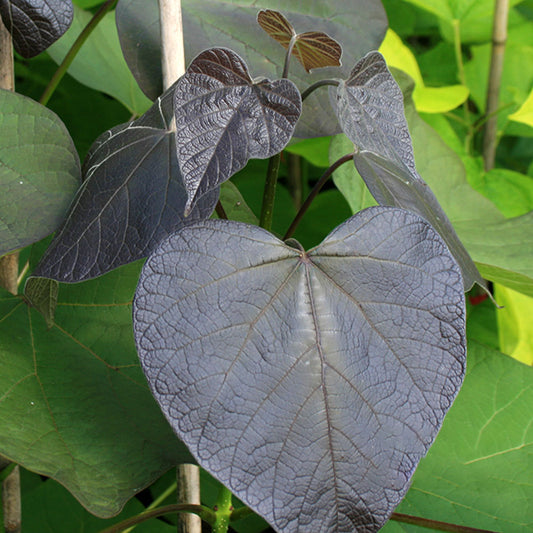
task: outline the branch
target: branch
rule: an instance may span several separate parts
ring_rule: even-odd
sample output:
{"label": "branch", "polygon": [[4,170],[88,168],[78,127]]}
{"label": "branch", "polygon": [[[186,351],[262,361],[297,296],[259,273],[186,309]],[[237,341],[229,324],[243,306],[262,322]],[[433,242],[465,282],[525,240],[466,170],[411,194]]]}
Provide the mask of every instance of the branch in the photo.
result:
{"label": "branch", "polygon": [[486,172],[494,167],[495,157],[497,142],[497,122],[498,118],[496,112],[498,108],[499,94],[503,67],[505,48],[507,37],[507,25],[509,6],[509,0],[495,0],[495,4],[492,39],[492,52],[487,92],[486,107],[485,114],[488,118],[485,127],[485,132],[483,144],[483,159]]}

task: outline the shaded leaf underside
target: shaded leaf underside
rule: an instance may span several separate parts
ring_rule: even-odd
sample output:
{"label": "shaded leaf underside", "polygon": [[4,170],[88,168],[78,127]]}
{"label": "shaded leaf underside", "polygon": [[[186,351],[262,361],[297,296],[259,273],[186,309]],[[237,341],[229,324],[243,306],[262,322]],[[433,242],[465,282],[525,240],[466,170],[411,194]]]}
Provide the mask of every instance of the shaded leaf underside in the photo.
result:
{"label": "shaded leaf underside", "polygon": [[214,190],[202,198],[188,218],[183,216],[187,195],[183,185],[176,158],[174,134],[170,128],[172,93],[171,87],[143,117],[129,124],[119,126],[105,133],[95,142],[84,164],[84,180],[65,222],[57,233],[34,273],[35,276],[47,277],[66,282],[76,282],[96,277],[122,265],[144,257],[167,235],[183,226],[208,217],[212,213],[218,197],[218,190]]}
{"label": "shaded leaf underside", "polygon": [[164,241],[144,266],[134,305],[134,325],[139,354],[152,391],[179,437],[187,444],[198,461],[280,531],[353,531],[355,527],[375,532],[385,521],[406,492],[411,475],[433,439],[461,383],[464,369],[464,303],[460,273],[443,242],[429,225],[416,216],[400,209],[378,207],[363,211],[335,230],[322,244],[307,254],[283,244],[264,230],[234,222],[210,221],[185,229]]}
{"label": "shaded leaf underside", "polygon": [[332,102],[343,131],[356,147],[355,164],[373,196],[380,204],[400,207],[417,213],[434,226],[446,242],[461,268],[465,290],[469,290],[475,282],[486,289],[486,284],[431,190],[417,172],[412,144],[404,111],[402,91],[390,73],[380,52],[370,52],[353,69],[349,79],[330,91]]}

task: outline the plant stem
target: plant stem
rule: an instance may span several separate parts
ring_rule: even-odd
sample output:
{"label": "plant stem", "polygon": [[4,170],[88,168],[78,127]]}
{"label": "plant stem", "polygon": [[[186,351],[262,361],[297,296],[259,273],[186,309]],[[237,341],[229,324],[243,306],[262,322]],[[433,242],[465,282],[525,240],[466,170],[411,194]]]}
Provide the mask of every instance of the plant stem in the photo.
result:
{"label": "plant stem", "polygon": [[215,210],[219,218],[222,219],[227,220],[228,218],[227,214],[224,209],[220,200],[219,200],[216,205]]}
{"label": "plant stem", "polygon": [[283,240],[289,239],[293,234],[308,208],[311,204],[333,172],[343,164],[353,159],[354,153],[350,153],[343,156],[327,169],[317,182],[304,202],[295,217],[283,238]]}
{"label": "plant stem", "polygon": [[288,72],[289,68],[290,60],[295,43],[296,43],[297,37],[296,35],[293,35],[289,43],[286,54],[285,59],[284,66],[282,74],[282,78],[287,78],[288,76]]}
{"label": "plant stem", "polygon": [[212,529],[213,533],[227,533],[231,516],[233,511],[232,500],[232,492],[223,485],[221,485],[219,491],[216,504],[214,508],[216,517]]}
{"label": "plant stem", "polygon": [[269,160],[265,185],[263,196],[263,200],[260,218],[260,226],[270,232],[272,226],[273,212],[276,188],[281,157],[281,152],[271,157]]}
{"label": "plant stem", "polygon": [[110,9],[116,4],[117,0],[107,0],[99,9],[82,31],[64,58],[45,89],[39,101],[42,105],[46,105],[55,90],[82,46],[92,32]]}
{"label": "plant stem", "polygon": [[[162,502],[176,491],[177,487],[177,481],[171,485],[167,489],[146,508],[146,511],[149,511],[158,507]],[[135,525],[123,531],[123,533],[129,533],[135,529],[136,525]]]}
{"label": "plant stem", "polygon": [[291,195],[295,208],[298,210],[301,206],[303,198],[303,185],[302,162],[302,157],[296,154],[287,153],[288,169],[288,173],[287,178],[289,191]]}
{"label": "plant stem", "polygon": [[497,142],[497,115],[492,113],[498,108],[499,94],[502,74],[506,40],[507,40],[507,25],[509,6],[509,0],[495,0],[495,6],[493,23],[492,42],[492,51],[488,83],[485,114],[488,118],[486,122],[483,144],[483,155],[485,170],[488,171],[494,167],[495,157]]}
{"label": "plant stem", "polygon": [[215,513],[207,507],[201,505],[187,504],[172,504],[148,511],[142,513],[134,517],[129,518],[101,531],[100,533],[119,533],[130,527],[135,526],[152,518],[154,518],[168,514],[179,513],[195,513],[203,520],[212,525],[215,521]]}
{"label": "plant stem", "polygon": [[[461,45],[461,21],[455,18],[452,23],[453,27],[453,46],[455,53],[455,60],[457,64],[457,74],[460,83],[466,87],[466,82],[465,69],[463,61],[463,51]],[[468,99],[463,105],[463,110],[465,117],[465,122],[470,126],[470,112],[468,109]]]}
{"label": "plant stem", "polygon": [[454,533],[496,533],[492,531],[480,529],[444,522],[398,513],[393,513],[390,520],[392,520],[404,523],[411,524],[436,530]]}
{"label": "plant stem", "polygon": [[339,86],[339,82],[338,80],[328,79],[324,79],[326,80],[321,80],[317,82],[316,82],[307,88],[301,95],[302,101],[303,101],[312,93],[317,89],[323,86]]}
{"label": "plant stem", "polygon": [[244,506],[237,509],[233,510],[230,516],[230,522],[234,522],[245,518],[250,515],[255,513],[251,510],[251,509],[245,506]]}

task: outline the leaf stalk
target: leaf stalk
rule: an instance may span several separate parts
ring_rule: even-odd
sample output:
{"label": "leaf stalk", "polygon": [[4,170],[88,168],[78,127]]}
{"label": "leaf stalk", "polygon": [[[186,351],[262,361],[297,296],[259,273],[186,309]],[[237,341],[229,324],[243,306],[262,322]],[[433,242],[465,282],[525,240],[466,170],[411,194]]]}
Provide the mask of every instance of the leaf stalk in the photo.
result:
{"label": "leaf stalk", "polygon": [[281,157],[281,152],[271,157],[269,160],[263,196],[263,200],[260,218],[260,226],[270,232],[272,226],[274,202],[277,182]]}
{"label": "leaf stalk", "polygon": [[439,531],[455,533],[495,533],[494,531],[474,528],[466,526],[433,520],[425,518],[399,513],[392,513],[391,520],[423,527]]}
{"label": "leaf stalk", "polygon": [[148,520],[154,518],[168,514],[179,513],[193,513],[197,515],[203,520],[212,526],[215,522],[215,512],[203,505],[189,504],[172,504],[144,512],[136,516],[129,518],[101,531],[100,533],[118,533],[122,532],[128,528],[135,526]]}
{"label": "leaf stalk", "polygon": [[343,164],[351,160],[355,154],[351,153],[341,157],[326,170],[317,182],[300,208],[284,236],[283,240],[289,239],[294,233],[301,220],[315,198],[334,171],[338,169]]}
{"label": "leaf stalk", "polygon": [[323,79],[325,80],[320,80],[311,85],[301,94],[302,102],[311,94],[317,89],[323,86],[339,86],[340,81],[333,79]]}
{"label": "leaf stalk", "polygon": [[221,484],[218,495],[216,504],[214,509],[216,518],[212,528],[213,533],[227,533],[233,510],[232,501],[232,495],[231,491]]}
{"label": "leaf stalk", "polygon": [[46,105],[70,66],[79,51],[89,36],[98,24],[116,3],[119,0],[107,0],[99,9],[82,31],[73,44],[49,82],[42,95],[39,101],[42,105]]}

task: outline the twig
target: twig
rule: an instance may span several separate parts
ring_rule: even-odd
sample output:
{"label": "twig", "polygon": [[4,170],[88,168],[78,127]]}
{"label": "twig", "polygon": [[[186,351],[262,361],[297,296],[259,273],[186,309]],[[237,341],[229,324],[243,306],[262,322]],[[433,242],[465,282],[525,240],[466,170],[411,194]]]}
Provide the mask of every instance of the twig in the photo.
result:
{"label": "twig", "polygon": [[483,159],[486,172],[494,167],[495,157],[497,142],[497,122],[498,118],[495,112],[498,108],[499,96],[503,67],[506,39],[507,41],[507,25],[509,6],[509,0],[495,0],[495,4],[492,39],[492,52],[488,83],[485,116],[489,117],[486,122],[483,144]]}
{"label": "twig", "polygon": [[116,4],[117,0],[107,0],[99,9],[80,34],[73,44],[49,82],[42,95],[39,101],[42,105],[46,105],[55,90],[82,46],[101,20],[102,20],[109,10]]}

